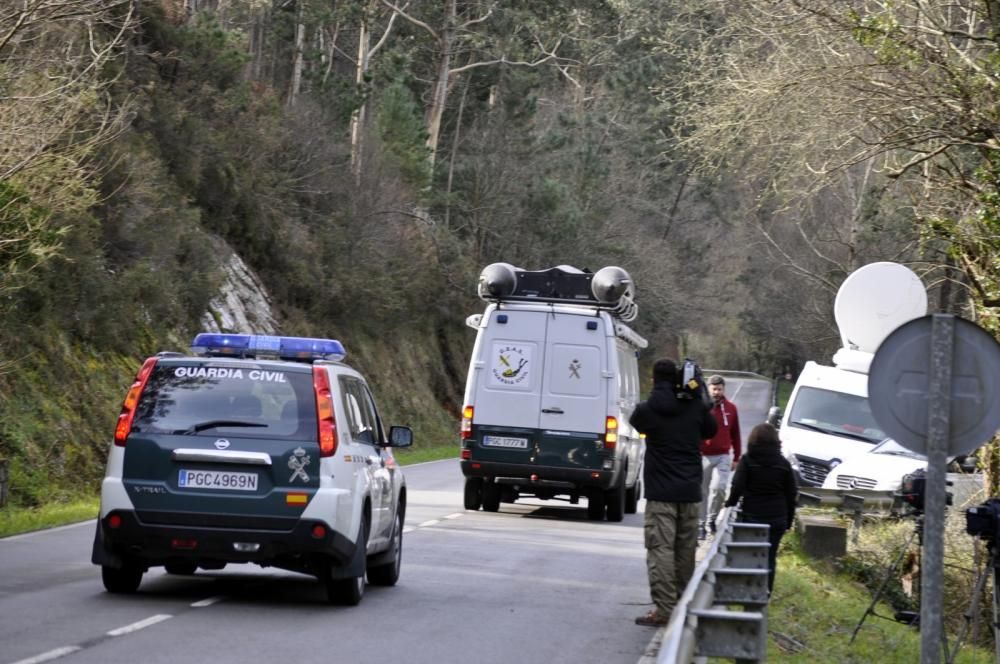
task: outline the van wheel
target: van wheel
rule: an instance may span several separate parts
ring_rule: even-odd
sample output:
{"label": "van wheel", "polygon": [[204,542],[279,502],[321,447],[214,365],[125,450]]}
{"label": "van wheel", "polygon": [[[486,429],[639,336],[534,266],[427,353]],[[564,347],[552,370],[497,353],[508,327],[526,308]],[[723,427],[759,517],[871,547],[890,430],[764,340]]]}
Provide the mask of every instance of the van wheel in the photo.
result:
{"label": "van wheel", "polygon": [[625,501],[625,514],[633,514],[637,513],[638,502],[641,496],[642,485],[640,480],[637,479],[633,486],[626,490]]}
{"label": "van wheel", "polygon": [[125,561],[120,569],[108,566],[102,566],[102,580],[105,587],[108,592],[118,594],[131,594],[136,592],[140,584],[144,572],[143,568],[134,562],[130,561]]}
{"label": "van wheel", "polygon": [[491,481],[486,481],[482,487],[482,506],[484,511],[491,512],[498,512],[500,504],[500,486]]}
{"label": "van wheel", "polygon": [[196,563],[180,562],[176,563],[168,563],[164,565],[165,570],[168,574],[175,575],[194,575],[198,567]]}
{"label": "van wheel", "polygon": [[606,506],[604,492],[598,490],[592,493],[588,497],[587,512],[589,520],[603,520],[605,516]]}
{"label": "van wheel", "polygon": [[367,572],[368,581],[374,585],[385,586],[392,586],[396,584],[400,575],[403,538],[403,518],[401,510],[397,507],[397,512],[390,546],[394,548],[395,553],[391,562],[384,565],[369,568]]}
{"label": "van wheel", "polygon": [[464,490],[464,505],[465,509],[475,511],[481,507],[483,500],[483,482],[482,478],[466,478]]}
{"label": "van wheel", "polygon": [[611,522],[619,522],[623,520],[625,509],[626,492],[625,487],[625,476],[624,472],[616,486],[606,492],[606,500],[607,520]]}

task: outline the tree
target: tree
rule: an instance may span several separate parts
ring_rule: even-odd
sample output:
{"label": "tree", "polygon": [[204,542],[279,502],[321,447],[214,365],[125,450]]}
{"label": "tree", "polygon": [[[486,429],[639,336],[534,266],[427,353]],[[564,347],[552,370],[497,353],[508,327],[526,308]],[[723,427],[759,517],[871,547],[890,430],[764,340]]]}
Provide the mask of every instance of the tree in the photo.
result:
{"label": "tree", "polygon": [[114,103],[109,90],[114,81],[112,64],[117,60],[133,26],[132,3],[121,0],[25,0],[0,7],[0,209],[0,292],[17,287],[19,277],[57,254],[67,218],[86,209],[94,203],[93,170],[89,160],[97,148],[113,139],[122,129],[127,108]]}

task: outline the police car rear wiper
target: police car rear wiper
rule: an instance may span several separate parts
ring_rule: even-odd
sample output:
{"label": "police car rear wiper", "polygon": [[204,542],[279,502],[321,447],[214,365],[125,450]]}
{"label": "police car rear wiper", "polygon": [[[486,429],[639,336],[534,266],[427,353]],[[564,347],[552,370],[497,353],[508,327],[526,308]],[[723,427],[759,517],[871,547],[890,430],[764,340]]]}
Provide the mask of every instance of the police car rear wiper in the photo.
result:
{"label": "police car rear wiper", "polygon": [[190,435],[208,429],[222,426],[231,427],[267,427],[267,424],[234,420],[212,420],[195,424],[185,430],[174,432],[184,435]]}

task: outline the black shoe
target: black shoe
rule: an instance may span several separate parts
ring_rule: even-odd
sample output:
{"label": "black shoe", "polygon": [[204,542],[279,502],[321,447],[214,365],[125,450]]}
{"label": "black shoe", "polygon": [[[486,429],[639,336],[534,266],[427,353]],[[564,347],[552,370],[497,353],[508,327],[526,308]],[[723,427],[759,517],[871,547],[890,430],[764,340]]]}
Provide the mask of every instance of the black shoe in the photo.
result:
{"label": "black shoe", "polygon": [[716,533],[716,523],[714,519],[709,522],[709,527],[710,533],[714,536]]}
{"label": "black shoe", "polygon": [[704,524],[700,524],[698,531],[698,540],[701,541],[705,540],[707,536],[706,531]]}

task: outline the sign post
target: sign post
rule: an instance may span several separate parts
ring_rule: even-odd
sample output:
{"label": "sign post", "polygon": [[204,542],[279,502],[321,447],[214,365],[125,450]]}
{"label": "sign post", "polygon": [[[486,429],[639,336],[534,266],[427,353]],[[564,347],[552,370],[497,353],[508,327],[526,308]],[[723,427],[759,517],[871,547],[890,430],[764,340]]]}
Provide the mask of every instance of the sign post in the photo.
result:
{"label": "sign post", "polygon": [[890,334],[880,345],[871,362],[868,384],[869,399],[874,417],[885,432],[906,448],[926,455],[928,459],[924,498],[925,518],[921,580],[921,664],[936,664],[947,658],[943,628],[943,557],[948,457],[970,453],[993,437],[1000,426],[1000,344],[983,329],[968,321],[945,314],[934,314],[905,323]]}
{"label": "sign post", "polygon": [[952,371],[954,339],[954,320],[950,315],[933,315],[930,339],[930,355],[927,426],[927,454],[928,462],[925,486],[925,528],[921,574],[920,630],[921,636],[921,664],[939,664],[942,654],[947,658],[947,651],[943,637],[943,538],[945,522],[947,453],[950,424]]}

